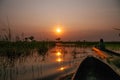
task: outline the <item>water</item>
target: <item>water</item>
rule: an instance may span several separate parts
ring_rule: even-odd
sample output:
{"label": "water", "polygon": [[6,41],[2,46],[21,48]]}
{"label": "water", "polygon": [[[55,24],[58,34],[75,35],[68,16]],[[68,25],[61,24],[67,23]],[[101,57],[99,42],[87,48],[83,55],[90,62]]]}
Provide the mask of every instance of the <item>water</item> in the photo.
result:
{"label": "water", "polygon": [[[80,63],[88,56],[91,55],[96,57],[100,57],[90,48],[74,47],[54,46],[56,47],[53,48],[48,50],[48,51],[45,56],[38,55],[40,54],[36,51],[38,50],[33,50],[32,53],[26,56],[22,56],[18,58],[12,58],[12,59],[5,57],[1,56],[0,59],[0,80],[46,80],[50,79],[51,80],[55,80],[70,74],[72,73],[72,74],[76,72],[77,68],[78,68]],[[110,57],[109,61],[112,61]],[[115,58],[113,57],[114,61],[116,57]],[[120,59],[119,57],[118,59]]]}
{"label": "water", "polygon": [[116,47],[112,46],[114,47],[107,47],[107,49],[111,50],[117,53],[120,53],[120,47]]}
{"label": "water", "polygon": [[41,80],[41,79],[43,80],[48,79],[48,78],[53,80],[56,79],[61,78],[59,77],[64,76],[71,73],[75,72],[80,63],[86,56],[91,54],[91,49],[89,48],[86,49],[77,47],[60,47],[56,46],[48,51],[45,56],[40,56],[36,50],[33,51],[33,53],[27,56],[16,58],[12,60],[5,57],[0,57],[0,80]]}

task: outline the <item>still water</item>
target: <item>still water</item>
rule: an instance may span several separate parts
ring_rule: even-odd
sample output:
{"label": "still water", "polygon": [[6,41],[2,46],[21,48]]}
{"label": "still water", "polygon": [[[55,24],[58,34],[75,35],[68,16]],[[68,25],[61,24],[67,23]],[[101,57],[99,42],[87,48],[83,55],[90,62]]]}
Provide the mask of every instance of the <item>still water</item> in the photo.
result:
{"label": "still water", "polygon": [[36,50],[33,51],[33,53],[25,57],[21,57],[16,59],[11,62],[10,60],[5,57],[0,57],[0,80],[42,80],[49,79],[53,80],[58,79],[62,76],[64,76],[71,73],[74,73],[77,69],[80,63],[87,55],[91,55],[92,51],[90,48],[86,48],[72,47],[61,47],[57,46],[49,50],[48,51],[45,56],[40,56]]}

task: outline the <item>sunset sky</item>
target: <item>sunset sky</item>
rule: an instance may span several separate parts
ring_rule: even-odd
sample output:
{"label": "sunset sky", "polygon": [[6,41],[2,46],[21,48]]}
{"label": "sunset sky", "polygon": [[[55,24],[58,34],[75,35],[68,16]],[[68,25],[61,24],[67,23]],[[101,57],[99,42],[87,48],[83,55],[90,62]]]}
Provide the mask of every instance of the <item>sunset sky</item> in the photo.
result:
{"label": "sunset sky", "polygon": [[[46,39],[53,40],[58,37],[61,37],[63,41],[64,40],[78,40],[97,41],[101,38],[102,38],[107,41],[120,41],[120,37],[118,35],[119,31],[114,30],[113,28],[120,28],[120,0],[0,0],[0,30],[1,32],[3,28],[6,28],[7,20],[7,16],[10,24],[10,27],[14,36],[19,35],[22,33],[25,33],[25,36],[32,35],[38,40],[42,40]],[[61,34],[59,34],[54,30],[59,26],[61,29]]]}

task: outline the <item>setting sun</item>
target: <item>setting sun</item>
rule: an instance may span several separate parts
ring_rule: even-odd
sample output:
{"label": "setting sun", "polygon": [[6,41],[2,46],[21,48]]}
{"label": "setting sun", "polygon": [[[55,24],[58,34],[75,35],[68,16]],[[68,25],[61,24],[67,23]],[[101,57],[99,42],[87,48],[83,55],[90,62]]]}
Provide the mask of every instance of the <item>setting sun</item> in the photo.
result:
{"label": "setting sun", "polygon": [[56,30],[57,33],[60,33],[61,31],[60,27],[59,29],[58,27]]}
{"label": "setting sun", "polygon": [[63,25],[55,25],[57,26],[53,26],[55,27],[54,30],[57,35],[63,34]]}
{"label": "setting sun", "polygon": [[61,33],[61,28],[57,28],[56,31],[57,33]]}
{"label": "setting sun", "polygon": [[0,0],[0,80],[120,80],[120,0]]}

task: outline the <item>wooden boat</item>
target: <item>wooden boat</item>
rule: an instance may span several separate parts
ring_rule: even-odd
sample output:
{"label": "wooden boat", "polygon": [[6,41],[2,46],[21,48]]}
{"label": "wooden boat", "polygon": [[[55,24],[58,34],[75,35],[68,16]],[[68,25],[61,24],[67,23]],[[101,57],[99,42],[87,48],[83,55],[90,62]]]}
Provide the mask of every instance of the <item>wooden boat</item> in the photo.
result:
{"label": "wooden boat", "polygon": [[72,80],[120,80],[120,76],[112,69],[106,64],[101,61],[98,59],[94,57],[90,56],[88,57],[84,60],[83,61],[80,65],[77,71],[73,77]]}
{"label": "wooden boat", "polygon": [[117,53],[113,51],[106,49],[102,50],[108,53],[108,54],[113,55],[120,56],[120,53]]}

